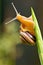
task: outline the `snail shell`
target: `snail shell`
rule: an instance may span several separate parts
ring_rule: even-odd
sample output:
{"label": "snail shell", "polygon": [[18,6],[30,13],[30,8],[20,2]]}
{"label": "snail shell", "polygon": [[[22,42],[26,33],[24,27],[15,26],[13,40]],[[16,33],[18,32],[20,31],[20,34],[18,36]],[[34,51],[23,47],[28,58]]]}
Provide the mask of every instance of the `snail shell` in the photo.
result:
{"label": "snail shell", "polygon": [[31,45],[35,44],[35,40],[36,41],[34,36],[32,36],[27,30],[26,32],[20,31],[20,34],[22,38],[23,39],[27,42],[33,44]]}

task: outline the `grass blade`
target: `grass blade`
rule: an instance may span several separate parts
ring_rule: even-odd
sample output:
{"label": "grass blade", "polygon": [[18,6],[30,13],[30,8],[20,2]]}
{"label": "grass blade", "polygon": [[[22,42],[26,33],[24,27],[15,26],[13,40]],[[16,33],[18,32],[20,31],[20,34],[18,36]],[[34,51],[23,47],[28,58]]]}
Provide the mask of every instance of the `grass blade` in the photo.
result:
{"label": "grass blade", "polygon": [[43,43],[42,38],[41,31],[39,27],[37,19],[34,12],[33,8],[31,6],[32,17],[35,24],[35,29],[34,27],[36,38],[36,40],[38,52],[41,65],[43,65]]}

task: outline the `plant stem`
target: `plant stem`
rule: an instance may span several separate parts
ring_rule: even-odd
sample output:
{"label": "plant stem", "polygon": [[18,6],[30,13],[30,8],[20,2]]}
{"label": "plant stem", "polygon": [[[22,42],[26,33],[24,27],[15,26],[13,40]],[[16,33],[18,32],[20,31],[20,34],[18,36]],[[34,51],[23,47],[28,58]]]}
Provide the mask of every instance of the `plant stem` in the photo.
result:
{"label": "plant stem", "polygon": [[31,6],[32,17],[35,24],[35,28],[33,29],[35,29],[35,33],[37,46],[39,57],[41,65],[43,65],[43,42],[41,33],[38,23],[37,19],[34,12],[33,8]]}

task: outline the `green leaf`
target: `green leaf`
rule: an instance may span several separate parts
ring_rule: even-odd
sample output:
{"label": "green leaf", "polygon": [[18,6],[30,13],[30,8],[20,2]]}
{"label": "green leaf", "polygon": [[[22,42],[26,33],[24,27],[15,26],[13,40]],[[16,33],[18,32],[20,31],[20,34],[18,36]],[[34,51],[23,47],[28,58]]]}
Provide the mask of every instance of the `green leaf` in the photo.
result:
{"label": "green leaf", "polygon": [[40,60],[41,65],[43,65],[43,42],[41,32],[37,19],[34,12],[33,8],[31,6],[32,17],[35,24],[35,29],[34,27],[35,32],[36,40],[38,52]]}

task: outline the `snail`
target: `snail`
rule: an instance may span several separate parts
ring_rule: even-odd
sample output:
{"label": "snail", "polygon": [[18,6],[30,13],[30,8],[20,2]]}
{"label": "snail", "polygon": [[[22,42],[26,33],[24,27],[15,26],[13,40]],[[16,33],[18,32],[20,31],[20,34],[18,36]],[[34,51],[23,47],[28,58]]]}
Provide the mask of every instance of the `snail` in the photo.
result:
{"label": "snail", "polygon": [[4,23],[7,24],[17,19],[17,21],[18,19],[21,24],[20,27],[20,32],[21,38],[28,42],[29,43],[34,45],[36,40],[35,36],[34,27],[35,25],[33,21],[32,16],[28,17],[26,17],[19,14],[21,13],[18,13],[18,12],[13,3],[12,4],[12,5],[16,13],[16,17],[9,21],[10,22]]}

